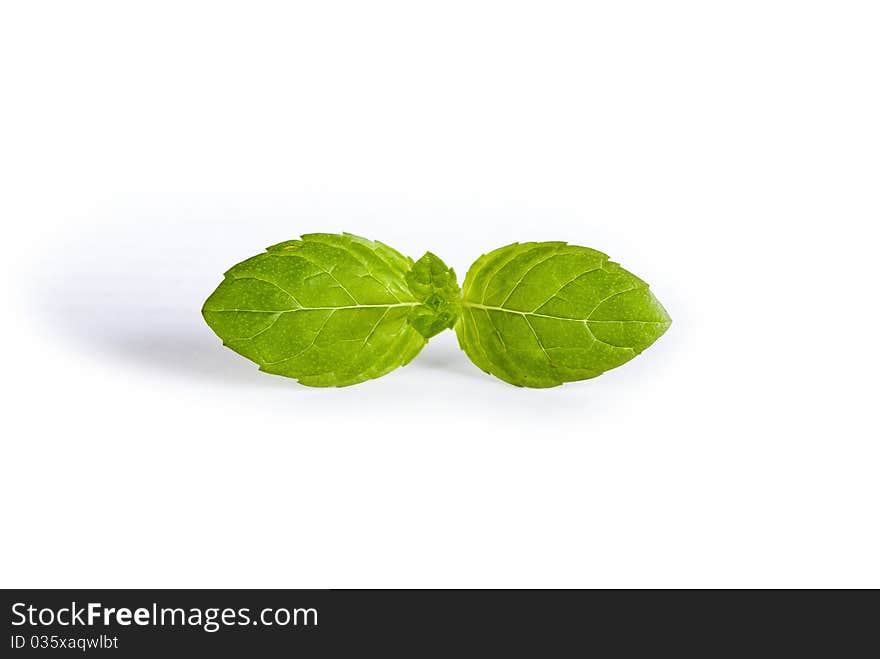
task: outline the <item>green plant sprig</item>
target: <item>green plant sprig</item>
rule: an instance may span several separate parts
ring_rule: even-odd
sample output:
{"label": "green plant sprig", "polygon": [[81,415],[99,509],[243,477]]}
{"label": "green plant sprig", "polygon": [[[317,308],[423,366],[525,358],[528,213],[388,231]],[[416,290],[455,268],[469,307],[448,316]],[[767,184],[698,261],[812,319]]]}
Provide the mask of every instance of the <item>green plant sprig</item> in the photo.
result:
{"label": "green plant sprig", "polygon": [[642,352],[667,330],[672,320],[644,282],[597,251],[561,242],[514,243],[481,256],[470,268],[460,289],[454,270],[429,251],[416,262],[382,243],[346,234],[310,234],[279,244],[232,267],[201,309],[205,320],[226,346],[258,364],[262,371],[296,379],[307,386],[347,386],[381,376],[412,361],[432,336],[453,327],[464,352],[482,370],[516,386],[549,387],[594,377],[623,364]]}

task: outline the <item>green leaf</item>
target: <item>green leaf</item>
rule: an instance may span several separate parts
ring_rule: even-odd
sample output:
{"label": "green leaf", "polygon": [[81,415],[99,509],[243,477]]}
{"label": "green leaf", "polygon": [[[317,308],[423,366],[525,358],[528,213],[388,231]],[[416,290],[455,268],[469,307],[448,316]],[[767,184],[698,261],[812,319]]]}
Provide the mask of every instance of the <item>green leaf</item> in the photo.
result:
{"label": "green leaf", "polygon": [[429,338],[446,329],[454,327],[460,313],[460,290],[454,270],[450,268],[436,255],[427,252],[406,275],[406,280],[410,290],[423,304],[413,310],[410,316],[410,322],[425,338]]}
{"label": "green leaf", "polygon": [[558,241],[508,245],[480,257],[469,270],[464,281],[461,320],[455,327],[460,345],[474,363],[483,370],[515,385],[533,387],[552,387],[568,382],[595,377],[630,360],[649,346],[666,331],[671,321],[664,308],[648,289],[648,284],[609,260],[604,253]]}
{"label": "green leaf", "polygon": [[229,348],[260,365],[262,371],[294,378],[308,386],[346,386],[381,376],[411,361],[426,343],[426,335],[409,321],[410,314],[423,307],[420,297],[411,293],[406,277],[414,262],[384,244],[348,234],[309,234],[280,244],[229,269],[223,281],[205,303],[202,312],[207,323]]}

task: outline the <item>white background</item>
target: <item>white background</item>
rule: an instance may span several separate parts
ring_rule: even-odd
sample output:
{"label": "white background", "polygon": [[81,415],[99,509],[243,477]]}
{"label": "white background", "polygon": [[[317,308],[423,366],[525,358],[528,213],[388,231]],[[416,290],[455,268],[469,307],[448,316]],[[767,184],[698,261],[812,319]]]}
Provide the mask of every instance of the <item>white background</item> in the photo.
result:
{"label": "white background", "polygon": [[[0,586],[182,587],[534,587],[880,586],[876,223],[880,220],[880,15],[874,2],[468,2],[429,3],[5,2],[0,13],[0,184],[3,379]],[[544,391],[513,388],[472,367],[449,332],[434,339],[414,363],[382,379],[345,389],[315,390],[266,374],[222,346],[200,317],[200,306],[230,265],[303,232],[346,230],[383,241],[416,258],[430,248],[463,274],[479,254],[516,240],[564,240],[600,249],[648,281],[675,321],[668,333],[638,359],[598,379]]]}

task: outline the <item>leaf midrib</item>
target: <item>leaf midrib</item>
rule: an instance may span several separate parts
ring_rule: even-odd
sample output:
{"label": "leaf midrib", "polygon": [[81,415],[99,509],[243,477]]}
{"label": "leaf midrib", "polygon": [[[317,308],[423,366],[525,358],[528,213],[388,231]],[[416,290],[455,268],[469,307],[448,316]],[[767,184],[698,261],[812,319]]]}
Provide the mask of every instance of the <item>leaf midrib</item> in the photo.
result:
{"label": "leaf midrib", "polygon": [[583,323],[632,323],[655,324],[665,324],[669,321],[627,320],[593,320],[589,318],[571,318],[533,312],[522,311],[501,307],[463,301],[462,305],[466,307],[478,308],[478,309],[499,311],[524,316],[538,317],[564,321]]}
{"label": "leaf midrib", "polygon": [[422,303],[416,302],[409,302],[407,303],[377,304],[364,304],[340,306],[302,307],[298,307],[293,309],[279,310],[244,309],[240,308],[224,309],[214,309],[206,308],[205,311],[212,312],[237,312],[256,313],[281,314],[302,311],[325,310],[360,309],[365,308],[382,308],[407,307],[417,306]]}

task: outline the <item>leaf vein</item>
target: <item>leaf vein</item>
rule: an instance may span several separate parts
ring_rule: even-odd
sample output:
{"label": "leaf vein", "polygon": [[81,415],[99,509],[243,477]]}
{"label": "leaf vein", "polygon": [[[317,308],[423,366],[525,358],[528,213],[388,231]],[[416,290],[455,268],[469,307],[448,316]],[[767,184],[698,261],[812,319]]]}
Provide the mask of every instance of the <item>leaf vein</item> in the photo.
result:
{"label": "leaf vein", "polygon": [[270,284],[290,297],[298,306],[302,306],[297,299],[291,292],[274,282],[264,278],[253,276],[238,276],[232,275],[233,280],[252,280],[261,281],[265,283]]}
{"label": "leaf vein", "polygon": [[326,269],[322,265],[300,253],[298,253],[292,256],[300,258],[309,263],[317,267],[333,279],[337,284],[351,299],[355,304],[359,304],[357,299],[352,294],[333,274],[331,270]]}
{"label": "leaf vein", "polygon": [[537,332],[528,317],[524,315],[523,317],[527,324],[531,330],[538,344],[548,361],[552,366],[553,360],[547,352]]}
{"label": "leaf vein", "polygon": [[600,307],[606,302],[618,296],[644,287],[643,285],[637,285],[630,288],[610,295],[601,300],[591,311],[587,316],[585,320],[589,320],[593,314]]}
{"label": "leaf vein", "polygon": [[[363,267],[367,274],[358,276],[371,278],[382,286],[385,290],[395,301],[400,302],[400,299],[390,290],[386,284],[373,275],[370,266],[353,251],[348,251],[339,246],[312,238],[311,241],[320,244],[324,245],[333,249],[344,253],[348,255]],[[370,250],[380,261],[387,266],[387,263],[376,254],[375,250]],[[364,249],[370,249],[366,247]]]}
{"label": "leaf vein", "polygon": [[532,310],[534,312],[547,304],[560,293],[562,289],[586,275],[602,269],[601,264],[600,266],[583,272],[564,283],[551,295],[548,298],[538,305]]}
{"label": "leaf vein", "polygon": [[519,278],[503,301],[501,302],[499,306],[503,306],[515,292],[522,283],[527,275],[540,265],[550,260],[558,255],[559,249],[557,246],[557,249],[545,258],[540,260],[528,267],[524,273]]}
{"label": "leaf vein", "polygon": [[518,257],[521,256],[527,255],[540,248],[539,244],[519,254],[513,249],[513,254],[510,259],[509,259],[496,268],[487,279],[483,288],[481,296],[481,303],[485,303],[487,291],[500,271]]}
{"label": "leaf vein", "polygon": [[251,313],[258,313],[281,314],[306,311],[327,310],[340,310],[370,308],[384,308],[407,307],[419,306],[419,302],[410,302],[406,303],[372,304],[364,304],[333,306],[308,307],[302,306],[296,309],[278,310],[265,310],[240,308],[220,309],[204,309],[209,312],[230,313],[234,312]]}
{"label": "leaf vein", "polygon": [[293,355],[287,357],[280,360],[269,362],[264,362],[261,366],[261,368],[285,362],[295,358],[302,354],[314,346],[318,338],[326,325],[335,312],[335,310],[330,312],[316,332],[314,337],[308,346],[307,346]]}

